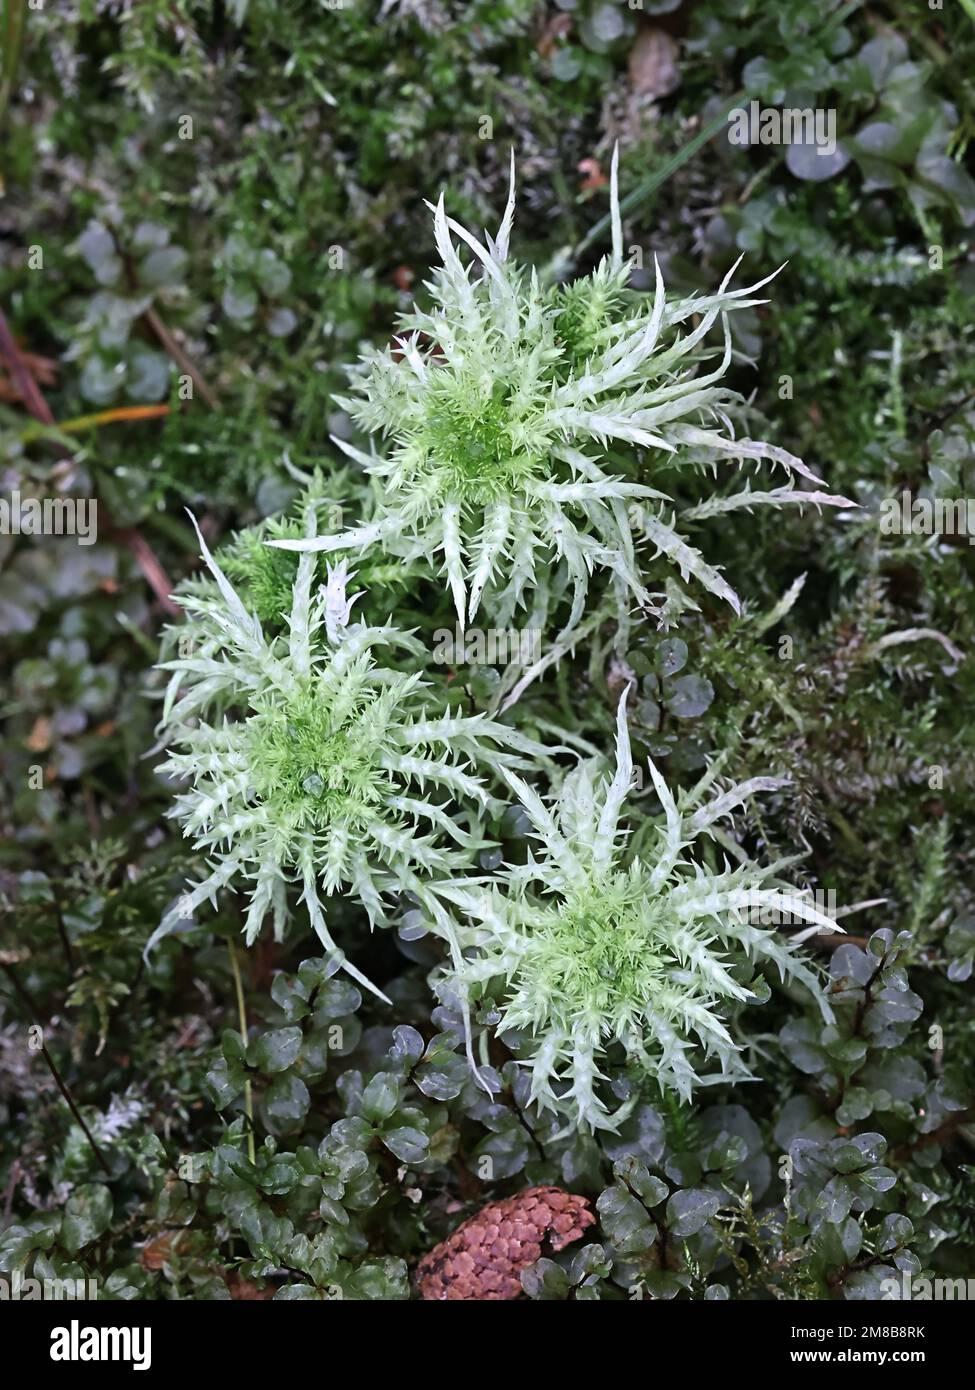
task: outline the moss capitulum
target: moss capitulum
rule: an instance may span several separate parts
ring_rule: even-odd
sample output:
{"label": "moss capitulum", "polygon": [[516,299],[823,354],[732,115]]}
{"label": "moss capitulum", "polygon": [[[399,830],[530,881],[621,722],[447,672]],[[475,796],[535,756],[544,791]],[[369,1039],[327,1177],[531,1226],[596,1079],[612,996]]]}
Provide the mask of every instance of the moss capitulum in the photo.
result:
{"label": "moss capitulum", "polygon": [[666,964],[655,941],[652,900],[635,895],[632,881],[620,875],[590,894],[569,901],[533,922],[519,965],[519,985],[513,1003],[516,1008],[530,1007],[532,997],[549,1005],[557,1000],[564,1015],[599,1013],[609,1020],[631,1006],[638,1009],[652,994],[665,974]]}
{"label": "moss capitulum", "polygon": [[451,376],[449,385],[434,395],[415,446],[424,460],[442,475],[442,493],[474,506],[482,506],[517,491],[526,479],[538,470],[541,460],[517,444],[514,436],[519,424],[513,411],[510,389],[498,383],[487,397],[475,383]]}
{"label": "moss capitulum", "polygon": [[380,800],[382,784],[389,779],[377,765],[377,740],[374,731],[367,731],[361,720],[361,710],[336,728],[332,713],[317,693],[312,691],[285,706],[268,706],[247,721],[256,795],[264,801],[319,828],[337,820],[353,824]]}

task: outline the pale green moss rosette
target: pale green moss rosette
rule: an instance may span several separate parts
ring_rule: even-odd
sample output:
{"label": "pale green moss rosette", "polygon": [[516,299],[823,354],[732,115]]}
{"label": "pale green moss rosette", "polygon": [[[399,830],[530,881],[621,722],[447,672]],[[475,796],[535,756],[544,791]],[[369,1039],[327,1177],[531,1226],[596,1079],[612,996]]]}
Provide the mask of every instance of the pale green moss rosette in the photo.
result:
{"label": "pale green moss rosette", "polygon": [[[356,896],[374,925],[387,922],[389,898],[406,892],[422,896],[427,879],[468,870],[483,841],[478,813],[499,808],[480,773],[499,774],[528,767],[547,750],[509,728],[482,715],[427,714],[430,694],[420,674],[379,665],[377,650],[396,647],[418,658],[424,654],[419,642],[391,625],[369,626],[354,622],[344,563],[330,570],[327,585],[314,585],[315,556],[300,557],[289,611],[279,633],[270,637],[218,566],[197,528],[201,550],[213,582],[180,597],[190,622],[178,631],[188,651],[160,664],[170,673],[159,734],[170,755],[160,769],[187,783],[170,812],[208,862],[208,872],[172,906],[152,937],[149,948],[227,885],[251,887],[244,932],[250,945],[269,913],[279,940],[288,919],[287,886],[296,884],[311,924],[327,951],[338,952],[325,918],[328,898],[341,892]],[[345,970],[368,988],[374,988],[339,951]],[[308,506],[308,534],[314,533],[315,507]]]}
{"label": "pale green moss rosette", "polygon": [[605,773],[599,760],[583,761],[567,776],[556,799],[548,805],[515,773],[504,774],[530,819],[538,847],[523,866],[505,866],[494,879],[437,884],[437,895],[461,914],[457,932],[464,954],[463,965],[445,972],[451,990],[470,1002],[488,990],[504,1003],[499,1032],[512,1030],[525,1038],[533,1101],[565,1117],[569,1125],[614,1130],[626,1109],[610,1113],[599,1067],[611,1045],[619,1043],[632,1067],[687,1100],[698,1085],[751,1079],[722,1012],[767,997],[765,982],[754,971],[765,964],[813,993],[827,1019],[830,1012],[817,975],[794,950],[809,928],[790,939],[748,921],[755,909],[811,925],[811,931],[839,929],[807,896],[778,877],[794,859],[763,866],[747,860],[711,873],[689,857],[687,850],[751,794],[783,785],[778,779],[755,778],[699,804],[716,777],[714,767],[680,808],[651,762],[650,773],[665,814],[661,825],[650,820],[631,838],[619,823],[634,776],[623,700],[618,713],[615,773]]}
{"label": "pale green moss rosette", "polygon": [[[526,624],[544,631],[554,606],[565,594],[569,608],[562,635],[572,632],[582,616],[594,571],[610,576],[618,623],[625,627],[635,606],[662,617],[696,604],[671,578],[666,606],[646,588],[638,548],[665,555],[685,580],[691,576],[738,611],[740,602],[728,581],[677,531],[671,499],[651,484],[655,459],[712,476],[726,463],[771,463],[814,484],[811,490],[788,486],[716,496],[685,514],[689,520],[762,504],[854,505],[815,487],[821,480],[785,449],[736,435],[745,401],[720,383],[733,359],[726,314],[767,302],[753,297],[768,279],[748,288],[729,289],[733,268],[713,295],[668,300],[657,262],[653,296],[628,290],[633,263],[624,258],[614,155],[611,191],[613,250],[590,274],[567,286],[544,285],[538,274],[508,260],[515,202],[513,165],[509,200],[496,238],[479,239],[445,213],[443,195],[433,211],[435,240],[442,262],[428,287],[433,303],[404,317],[393,346],[367,355],[353,374],[353,394],[340,402],[359,426],[389,442],[387,453],[365,452],[337,438],[334,442],[383,488],[380,506],[367,522],[335,535],[271,541],[284,549],[338,551],[390,547],[407,556],[440,557],[461,626],[485,609],[492,624],[509,628],[523,611]],[[705,342],[720,317],[725,329],[725,346],[715,370],[697,376],[698,364],[716,354]],[[454,242],[464,243],[474,258],[465,265]],[[635,445],[646,451],[642,464],[631,451]]]}

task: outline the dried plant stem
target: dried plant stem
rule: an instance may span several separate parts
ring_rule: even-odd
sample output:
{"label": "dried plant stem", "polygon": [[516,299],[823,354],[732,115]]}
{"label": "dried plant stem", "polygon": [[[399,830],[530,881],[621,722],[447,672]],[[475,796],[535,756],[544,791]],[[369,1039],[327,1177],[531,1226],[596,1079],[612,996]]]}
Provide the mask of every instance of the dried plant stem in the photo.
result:
{"label": "dried plant stem", "polygon": [[[43,426],[54,429],[58,427],[47,401],[25,364],[22,355],[2,310],[0,310],[0,359],[5,361],[25,407],[33,419]],[[170,597],[173,586],[165,570],[147,541],[135,528],[114,526],[109,516],[109,530],[113,537],[128,547],[141,571],[164,611],[171,616],[179,616],[182,611]]]}
{"label": "dried plant stem", "polygon": [[182,372],[190,377],[194,385],[209,407],[213,410],[219,409],[219,401],[198,367],[181,347],[155,308],[149,307],[144,314],[145,321],[173,361],[181,368]]}
{"label": "dried plant stem", "polygon": [[[42,1039],[39,1050],[44,1059],[61,1094],[68,1106],[74,1118],[84,1133],[101,1168],[110,1179],[113,1175],[111,1168],[101,1151],[46,1046]],[[43,1025],[34,1001],[9,964],[3,961],[3,967],[15,991],[24,1003],[34,1021],[43,1034]]]}
{"label": "dried plant stem", "polygon": [[74,1118],[83,1131],[91,1147],[100,1166],[109,1178],[113,1176],[111,1168],[98,1146],[87,1124],[81,1114],[66,1084],[60,1074],[46,1046],[42,1044],[40,1051],[48,1066],[61,1094],[68,1105]]}

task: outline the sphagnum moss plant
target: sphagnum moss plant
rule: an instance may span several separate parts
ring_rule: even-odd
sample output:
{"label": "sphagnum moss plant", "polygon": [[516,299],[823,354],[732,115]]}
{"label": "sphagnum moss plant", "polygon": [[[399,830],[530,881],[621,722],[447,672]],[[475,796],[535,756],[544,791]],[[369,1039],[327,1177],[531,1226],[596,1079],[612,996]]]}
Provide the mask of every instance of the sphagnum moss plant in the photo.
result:
{"label": "sphagnum moss plant", "polygon": [[[374,924],[387,920],[386,895],[422,890],[425,879],[470,868],[473,853],[482,845],[477,813],[494,803],[477,770],[500,774],[545,754],[544,748],[485,715],[427,714],[431,696],[419,673],[382,667],[376,649],[397,646],[420,656],[420,644],[393,626],[354,623],[344,562],[329,571],[327,585],[314,585],[315,556],[299,559],[290,604],[277,635],[269,637],[259,619],[243,603],[196,529],[211,581],[180,598],[191,624],[177,633],[190,650],[160,664],[170,675],[159,732],[171,755],[160,769],[190,783],[171,810],[197,848],[209,855],[209,872],[165,915],[150,946],[228,884],[252,885],[244,933],[250,945],[270,912],[279,938],[287,920],[287,885],[296,882],[311,923],[327,951],[335,952],[323,899],[346,890],[355,895]],[[345,970],[372,989],[354,965],[344,961]],[[315,530],[315,507],[308,505],[308,534]]]}
{"label": "sphagnum moss plant", "polygon": [[716,776],[716,764],[679,807],[652,762],[648,767],[664,812],[663,823],[630,838],[619,822],[634,777],[623,697],[618,711],[615,773],[604,775],[597,760],[583,761],[567,776],[554,804],[548,805],[512,771],[504,774],[531,820],[541,852],[520,866],[505,866],[495,878],[436,885],[435,894],[462,914],[457,930],[464,963],[445,968],[449,985],[468,1004],[488,991],[504,1003],[500,1031],[524,1034],[533,1100],[576,1125],[613,1130],[622,1115],[611,1113],[598,1087],[608,1048],[619,1043],[629,1063],[687,1101],[697,1085],[751,1079],[724,1017],[728,1010],[768,996],[755,971],[765,963],[812,992],[827,1019],[831,1014],[816,974],[795,952],[795,941],[809,934],[806,928],[791,940],[750,922],[754,910],[778,914],[775,920],[810,922],[812,931],[838,929],[808,896],[778,877],[793,860],[762,866],[747,860],[713,873],[688,857],[689,847],[752,793],[783,785],[777,779],[759,778],[727,789],[701,805]]}
{"label": "sphagnum moss plant", "polygon": [[[443,194],[434,210],[434,236],[443,263],[428,286],[434,306],[405,315],[394,346],[365,357],[353,374],[355,395],[339,400],[359,426],[390,441],[386,457],[334,441],[384,487],[384,500],[369,521],[337,535],[271,541],[283,549],[336,551],[390,544],[409,557],[440,555],[461,625],[473,619],[483,603],[493,622],[507,628],[523,606],[532,625],[544,629],[552,597],[568,586],[573,599],[564,631],[572,631],[583,611],[593,570],[610,573],[622,622],[635,603],[660,614],[641,574],[636,546],[646,542],[737,610],[739,601],[729,582],[677,533],[668,496],[653,487],[608,472],[609,443],[636,445],[689,469],[713,471],[721,461],[770,461],[816,485],[820,480],[797,458],[775,445],[733,436],[744,400],[720,383],[732,360],[727,312],[766,302],[751,296],[768,281],[731,291],[731,271],[714,295],[668,301],[658,264],[652,300],[627,289],[632,263],[623,259],[615,154],[611,185],[612,251],[591,274],[565,287],[543,286],[538,275],[507,259],[515,205],[513,164],[510,196],[497,237],[482,241],[445,214]],[[854,505],[843,498],[790,486],[711,499],[702,515],[757,504]],[[725,324],[725,348],[717,369],[696,377],[696,366],[713,353],[704,343],[720,316]],[[474,263],[465,265],[455,247],[455,237],[473,252]],[[681,327],[696,317],[697,324],[682,336]]]}

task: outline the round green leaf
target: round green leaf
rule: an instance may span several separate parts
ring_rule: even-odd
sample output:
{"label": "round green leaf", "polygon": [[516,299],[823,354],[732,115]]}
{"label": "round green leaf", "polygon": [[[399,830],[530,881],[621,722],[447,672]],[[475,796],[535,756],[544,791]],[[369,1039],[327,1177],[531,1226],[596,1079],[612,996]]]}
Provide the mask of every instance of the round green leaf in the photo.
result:
{"label": "round green leaf", "polygon": [[109,1187],[99,1183],[89,1183],[76,1188],[65,1203],[63,1220],[59,1237],[61,1245],[70,1253],[76,1253],[99,1238],[108,1229],[113,1213],[113,1200]]}

